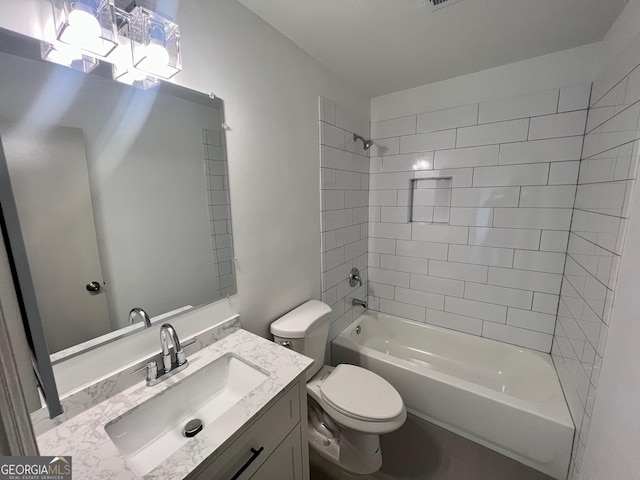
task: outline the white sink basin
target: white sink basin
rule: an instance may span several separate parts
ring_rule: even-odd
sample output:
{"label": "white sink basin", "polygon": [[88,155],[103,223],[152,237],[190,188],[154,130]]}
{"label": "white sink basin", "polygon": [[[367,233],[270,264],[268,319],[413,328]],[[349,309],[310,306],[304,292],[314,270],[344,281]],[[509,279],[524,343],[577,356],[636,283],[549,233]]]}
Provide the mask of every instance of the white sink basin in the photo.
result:
{"label": "white sink basin", "polygon": [[131,469],[139,476],[146,475],[191,439],[184,436],[183,428],[190,419],[201,419],[203,426],[203,432],[216,428],[216,421],[240,400],[265,381],[269,377],[263,371],[232,354],[226,354],[152,398],[140,404],[106,425],[105,430],[115,445],[126,458]]}

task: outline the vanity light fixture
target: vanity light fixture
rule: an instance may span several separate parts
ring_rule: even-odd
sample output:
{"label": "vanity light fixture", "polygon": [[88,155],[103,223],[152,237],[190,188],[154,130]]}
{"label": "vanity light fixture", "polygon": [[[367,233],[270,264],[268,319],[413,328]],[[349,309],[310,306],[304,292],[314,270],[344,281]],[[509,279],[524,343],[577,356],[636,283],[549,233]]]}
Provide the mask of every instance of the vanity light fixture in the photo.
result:
{"label": "vanity light fixture", "polygon": [[131,41],[131,47],[133,66],[138,70],[144,71],[153,76],[168,79],[179,73],[182,69],[181,61],[180,36],[178,25],[163,17],[141,6],[136,6],[129,14],[126,24],[119,32]]}
{"label": "vanity light fixture", "polygon": [[107,58],[118,45],[116,26],[115,8],[113,0],[50,0],[52,5],[56,39],[60,42],[79,48],[88,53]]}
{"label": "vanity light fixture", "polygon": [[54,45],[52,43],[41,41],[41,56],[44,60],[71,68],[84,73],[88,73],[97,67],[98,63],[97,59],[85,54],[80,50],[67,45],[61,44]]}
{"label": "vanity light fixture", "polygon": [[50,0],[53,10],[55,33],[48,42],[41,42],[41,54],[43,59],[87,73],[98,65],[97,57],[112,64],[113,79],[146,90],[159,84],[159,78],[168,79],[182,71],[179,26],[172,21],[144,7],[136,6],[126,11],[116,7],[113,0]]}

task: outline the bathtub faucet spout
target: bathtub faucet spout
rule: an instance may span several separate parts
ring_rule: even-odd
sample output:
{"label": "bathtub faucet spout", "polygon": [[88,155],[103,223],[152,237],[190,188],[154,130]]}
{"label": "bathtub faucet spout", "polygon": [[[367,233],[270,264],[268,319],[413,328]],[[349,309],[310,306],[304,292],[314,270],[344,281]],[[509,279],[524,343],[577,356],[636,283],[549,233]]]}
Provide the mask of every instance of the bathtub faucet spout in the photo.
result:
{"label": "bathtub faucet spout", "polygon": [[365,301],[355,298],[353,298],[352,301],[352,305],[355,306],[361,306],[366,309],[367,309],[367,304]]}

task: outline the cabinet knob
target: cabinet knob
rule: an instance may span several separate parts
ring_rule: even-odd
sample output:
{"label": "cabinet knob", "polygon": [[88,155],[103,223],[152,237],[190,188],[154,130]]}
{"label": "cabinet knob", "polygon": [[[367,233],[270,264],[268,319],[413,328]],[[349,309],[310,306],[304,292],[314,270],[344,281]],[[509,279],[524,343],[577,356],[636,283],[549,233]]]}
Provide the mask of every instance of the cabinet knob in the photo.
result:
{"label": "cabinet knob", "polygon": [[100,283],[96,281],[92,281],[86,285],[86,290],[90,292],[95,293],[100,291],[101,287]]}

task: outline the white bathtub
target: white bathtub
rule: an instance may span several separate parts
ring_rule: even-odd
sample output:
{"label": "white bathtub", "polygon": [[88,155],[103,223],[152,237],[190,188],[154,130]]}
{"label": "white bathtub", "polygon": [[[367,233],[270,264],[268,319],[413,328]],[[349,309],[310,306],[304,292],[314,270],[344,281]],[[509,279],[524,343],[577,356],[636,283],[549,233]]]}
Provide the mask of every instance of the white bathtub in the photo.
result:
{"label": "white bathtub", "polygon": [[574,427],[550,356],[510,345],[371,311],[367,311],[332,341],[332,360],[334,364],[345,363],[360,365],[383,376],[398,390],[411,413],[510,457],[557,479],[566,479],[572,446]]}

